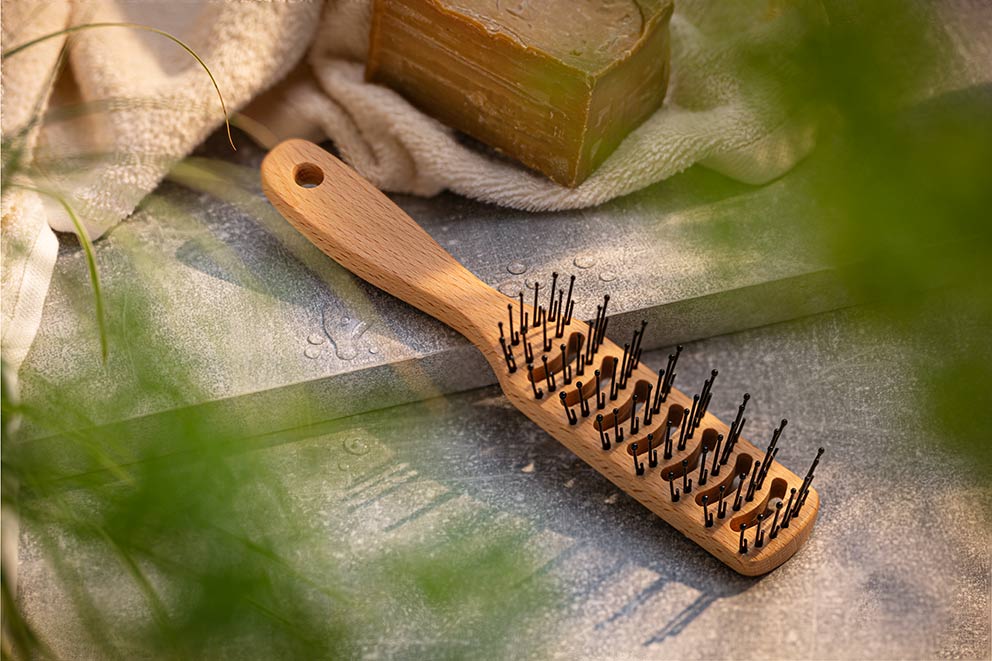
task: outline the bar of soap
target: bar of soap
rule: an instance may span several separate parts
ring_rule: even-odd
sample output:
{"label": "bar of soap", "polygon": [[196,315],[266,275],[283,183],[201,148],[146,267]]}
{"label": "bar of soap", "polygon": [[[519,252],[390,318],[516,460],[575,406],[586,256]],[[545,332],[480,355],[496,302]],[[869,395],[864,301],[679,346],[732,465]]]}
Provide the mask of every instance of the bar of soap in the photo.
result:
{"label": "bar of soap", "polygon": [[600,165],[630,132],[655,111],[663,101],[669,77],[669,21],[673,7],[672,0],[375,0],[365,79],[392,87],[424,112],[539,171],[561,184],[575,187]]}

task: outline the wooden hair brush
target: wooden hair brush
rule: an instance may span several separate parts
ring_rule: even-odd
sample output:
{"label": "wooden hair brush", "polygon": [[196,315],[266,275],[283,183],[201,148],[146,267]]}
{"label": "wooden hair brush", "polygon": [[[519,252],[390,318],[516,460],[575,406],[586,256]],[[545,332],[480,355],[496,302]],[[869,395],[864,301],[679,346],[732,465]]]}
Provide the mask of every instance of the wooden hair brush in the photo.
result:
{"label": "wooden hair brush", "polygon": [[289,140],[270,151],[261,166],[264,193],[287,220],[321,250],[355,274],[456,329],[483,353],[508,398],[519,410],[625,492],[736,571],[749,576],[767,573],[792,556],[812,532],[819,505],[818,493],[810,487],[822,447],[804,479],[774,461],[785,420],[775,431],[766,450],[761,451],[742,437],[748,394],[729,427],[707,411],[717,370],[702,385],[697,395],[688,396],[673,388],[680,350],[669,356],[667,367],[655,373],[640,362],[645,323],[622,348],[606,337],[608,296],[604,297],[594,320],[588,323],[573,317],[572,282],[558,283],[556,273],[545,293],[536,285],[533,294],[512,299],[481,282],[380,191],[322,148],[303,140]]}

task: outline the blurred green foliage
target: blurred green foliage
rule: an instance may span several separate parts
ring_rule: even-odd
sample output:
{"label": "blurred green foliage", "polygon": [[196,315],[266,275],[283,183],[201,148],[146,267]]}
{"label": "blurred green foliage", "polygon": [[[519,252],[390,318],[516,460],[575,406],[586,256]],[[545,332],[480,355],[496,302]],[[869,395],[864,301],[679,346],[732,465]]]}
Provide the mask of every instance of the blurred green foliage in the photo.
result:
{"label": "blurred green foliage", "polygon": [[[88,655],[107,658],[155,655],[169,657],[350,657],[373,653],[440,658],[500,655],[536,614],[553,602],[550,585],[532,575],[525,532],[454,525],[431,543],[404,545],[344,563],[336,555],[344,541],[331,538],[296,505],[284,480],[258,453],[241,451],[240,444],[252,431],[233,419],[220,426],[191,408],[146,429],[144,442],[135,447],[95,424],[137,397],[182,404],[195,398],[195,378],[156,337],[153,293],[138,287],[105,291],[108,360],[126,360],[129,344],[156,348],[157,360],[128,362],[140,387],[106,391],[94,417],[94,402],[77,400],[75,391],[35,381],[29,401],[17,401],[4,385],[3,504],[16,508],[52,571],[93,645]],[[859,3],[796,3],[790,10],[811,12],[808,33],[786,52],[748,53],[747,75],[775,78],[784,100],[815,119],[820,139],[806,169],[827,250],[857,296],[880,302],[890,314],[878,333],[900,333],[940,349],[922,353],[915,367],[926,388],[921,408],[943,437],[974,459],[980,472],[992,467],[992,450],[986,440],[985,415],[992,407],[992,224],[988,220],[992,206],[992,91],[986,86],[935,92],[944,74],[958,69],[955,54],[932,8],[888,0]],[[14,601],[5,566],[3,592],[8,652],[23,658],[52,656],[47,631],[36,631]],[[25,428],[56,437],[94,468],[83,480],[58,451],[22,440]],[[106,578],[84,560],[88,557],[115,558],[129,593],[103,594]],[[203,163],[192,161],[175,173],[208,189],[225,186],[201,173]],[[4,140],[4,190],[20,168],[19,152]],[[307,402],[299,402],[301,425],[310,418]],[[81,282],[77,306],[92,300]]]}
{"label": "blurred green foliage", "polygon": [[982,63],[962,61],[954,30],[947,30],[946,18],[967,23],[968,17],[955,12],[984,11],[967,3],[930,4],[885,0],[862,2],[826,0],[819,2],[771,3],[800,16],[806,28],[803,38],[784,51],[767,48],[744,54],[743,75],[775,84],[783,101],[793,107],[797,117],[812,118],[818,131],[817,147],[802,168],[801,183],[812,201],[824,254],[836,265],[855,298],[874,302],[885,310],[887,322],[874,330],[879,333],[903,336],[921,348],[913,366],[924,389],[919,403],[920,417],[942,439],[974,460],[977,473],[987,475],[992,465],[992,445],[988,444],[987,413],[992,407],[992,140],[992,84],[973,84],[974,78],[989,80],[988,72],[969,71]]}
{"label": "blurred green foliage", "polygon": [[[309,497],[259,447],[279,439],[253,440],[252,416],[186,405],[211,400],[198,386],[208,365],[193,364],[166,343],[158,326],[165,284],[155,277],[157,247],[126,243],[127,264],[112,264],[128,274],[101,290],[99,266],[81,222],[76,224],[79,241],[90,266],[90,281],[69,283],[65,303],[87,328],[93,343],[64,348],[73,367],[57,385],[34,373],[3,374],[2,500],[5,517],[16,516],[30,560],[24,566],[45,567],[47,613],[26,613],[16,596],[12,567],[3,566],[4,658],[350,658],[370,656],[449,658],[508,656],[508,645],[525,637],[531,649],[541,642],[529,621],[553,603],[552,587],[527,552],[529,532],[523,525],[460,519],[435,527],[426,539],[396,541],[373,552],[351,553],[355,541],[303,505]],[[15,135],[4,135],[2,189],[26,188],[59,201],[76,221],[72,200],[42,186],[51,172],[63,175],[114,158],[116,154],[50,154],[25,163],[24,144],[40,116]],[[256,307],[245,316],[272,314],[273,296],[240,258],[165,199],[153,195],[146,200],[175,232],[189,232],[254,298]],[[258,205],[257,179],[218,178],[203,159],[178,166],[173,178],[241,204]],[[296,438],[320,417],[317,404],[298,398],[279,414]],[[308,266],[314,252],[300,251],[301,240],[267,207],[258,220]],[[356,478],[307,455],[294,477],[320,475],[323,483]],[[142,403],[153,403],[171,413],[146,420],[136,427],[101,426],[104,422],[131,418]],[[114,111],[91,104],[51,111],[44,121],[63,121],[81,113]],[[205,338],[218,352],[245,350],[222,338]],[[127,374],[119,383],[107,375]]]}
{"label": "blurred green foliage", "polygon": [[[528,552],[530,532],[524,527],[489,520],[484,513],[436,526],[426,538],[412,541],[400,538],[373,552],[351,553],[355,541],[300,504],[310,497],[293,477],[319,475],[321,483],[336,482],[339,492],[361,473],[342,472],[334,459],[303,453],[296,473],[287,475],[260,448],[280,438],[253,439],[252,416],[186,406],[211,399],[198,385],[206,368],[171,349],[158,326],[167,284],[157,277],[158,247],[136,243],[119,234],[127,259],[111,266],[125,274],[103,291],[104,322],[97,323],[90,281],[63,282],[72,317],[88,325],[89,342],[65,349],[74,366],[57,385],[23,369],[19,379],[22,401],[6,387],[13,380],[5,372],[3,397],[2,498],[6,516],[16,511],[30,554],[41,554],[49,579],[44,602],[64,611],[60,627],[52,629],[52,613],[26,613],[15,599],[8,567],[4,567],[5,658],[53,658],[67,654],[76,658],[128,658],[152,655],[169,658],[350,658],[372,656],[451,658],[508,656],[520,643],[537,650],[543,637],[530,623],[555,602],[553,588]],[[302,262],[311,266],[315,251],[290,229],[252,192],[258,175],[201,158],[178,165],[172,178],[258,211],[259,222]],[[173,231],[193,237],[253,297],[247,318],[265,318],[278,300],[233,250],[164,198],[153,194],[143,203]],[[290,441],[321,420],[318,405],[297,396],[280,414]],[[100,425],[134,416],[135,402],[153,402],[171,414],[147,419],[137,428]],[[203,338],[216,348],[216,362],[225,363],[223,351],[244,351],[226,338]],[[341,270],[325,271],[329,287],[354,287]],[[86,647],[66,651],[67,640],[80,645],[79,628]],[[127,374],[122,384],[108,380],[107,375]],[[102,340],[108,348],[106,361],[98,360]],[[334,428],[321,423],[321,435]]]}
{"label": "blurred green foliage", "polygon": [[[79,623],[91,647],[73,653],[90,658],[128,658],[150,654],[170,658],[350,658],[384,652],[391,656],[453,658],[506,655],[505,646],[525,635],[529,620],[552,603],[552,588],[527,553],[527,529],[461,520],[435,529],[425,541],[401,541],[358,557],[349,552],[353,542],[324,526],[298,503],[307,497],[246,439],[252,434],[246,421],[206,415],[201,408],[182,408],[191,399],[205,400],[188,365],[157,338],[158,299],[139,281],[105,290],[110,369],[128,369],[134,380],[102,394],[99,401],[81,401],[81,393],[93,390],[50,385],[35,375],[23,374],[21,382],[31,397],[20,403],[5,388],[2,409],[5,427],[2,469],[3,504],[19,514],[20,525],[52,571],[52,598],[68,603],[65,624]],[[56,656],[45,644],[57,631],[37,630],[8,594],[11,585],[3,574],[8,646],[18,658]],[[124,438],[95,420],[131,410],[134,398],[165,402],[176,413],[144,423],[140,438]],[[310,461],[299,470],[348,481],[336,467]],[[288,415],[302,428],[313,420],[307,401]],[[70,299],[83,308],[92,305],[83,281]],[[137,273],[145,261],[141,246],[131,246]],[[142,346],[141,360],[128,359],[128,346]]]}

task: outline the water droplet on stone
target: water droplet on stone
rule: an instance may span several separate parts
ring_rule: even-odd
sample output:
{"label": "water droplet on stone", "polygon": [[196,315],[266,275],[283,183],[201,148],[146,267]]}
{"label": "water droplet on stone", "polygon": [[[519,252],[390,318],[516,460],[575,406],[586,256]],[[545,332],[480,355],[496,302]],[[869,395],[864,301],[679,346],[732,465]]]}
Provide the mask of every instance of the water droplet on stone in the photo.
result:
{"label": "water droplet on stone", "polygon": [[354,319],[344,312],[340,304],[335,302],[327,304],[323,311],[323,325],[325,333],[333,346],[336,357],[342,360],[351,360],[359,356],[358,342],[368,328],[368,324],[360,320]]}
{"label": "water droplet on stone", "polygon": [[519,275],[525,273],[527,270],[527,266],[520,262],[511,262],[507,267],[508,272],[515,275]]}
{"label": "water droplet on stone", "polygon": [[304,351],[304,356],[311,359],[318,357],[320,353],[320,349],[316,347],[312,346],[308,346]]}
{"label": "water droplet on stone", "polygon": [[522,289],[523,286],[521,282],[517,281],[505,281],[497,286],[498,291],[507,296],[516,297]]}
{"label": "water droplet on stone", "polygon": [[318,345],[322,344],[325,340],[324,336],[319,334],[313,333],[315,334],[310,334],[307,338],[308,342],[313,345]]}
{"label": "water droplet on stone", "polygon": [[583,269],[587,269],[591,268],[596,264],[596,260],[593,256],[586,254],[582,254],[574,257],[573,264],[578,268]]}
{"label": "water droplet on stone", "polygon": [[374,346],[368,349],[369,353],[374,355],[379,353],[379,348]]}
{"label": "water droplet on stone", "polygon": [[348,462],[342,461],[337,464],[338,469],[343,472],[348,472],[351,470],[351,466]]}
{"label": "water droplet on stone", "polygon": [[344,448],[348,453],[358,456],[364,455],[369,451],[369,447],[363,440],[355,438],[356,439],[348,439],[343,442]]}
{"label": "water droplet on stone", "polygon": [[607,270],[600,273],[599,277],[601,281],[606,282],[611,282],[617,279],[616,274],[612,271]]}

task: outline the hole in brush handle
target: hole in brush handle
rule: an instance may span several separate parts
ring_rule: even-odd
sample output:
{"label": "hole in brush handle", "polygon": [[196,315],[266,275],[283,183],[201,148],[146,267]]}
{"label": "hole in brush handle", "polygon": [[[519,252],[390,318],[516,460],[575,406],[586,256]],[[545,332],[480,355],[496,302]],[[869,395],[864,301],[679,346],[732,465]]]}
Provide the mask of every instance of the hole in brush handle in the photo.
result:
{"label": "hole in brush handle", "polygon": [[449,325],[475,343],[495,351],[486,331],[500,319],[505,297],[483,283],[434,240],[422,227],[380,190],[344,163],[319,146],[303,140],[288,140],[278,145],[267,154],[261,166],[262,187],[266,195],[281,214],[314,245],[357,276]]}
{"label": "hole in brush handle", "polygon": [[294,180],[299,187],[306,188],[314,188],[320,185],[324,179],[324,174],[322,169],[315,164],[308,162],[297,164],[294,171]]}

